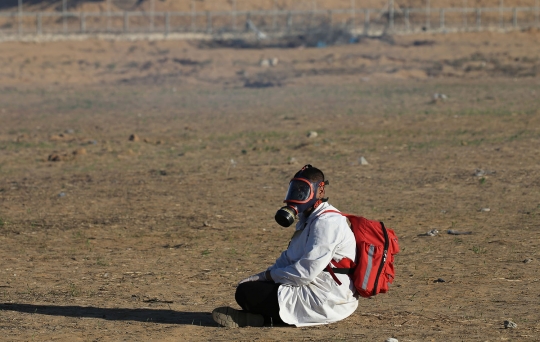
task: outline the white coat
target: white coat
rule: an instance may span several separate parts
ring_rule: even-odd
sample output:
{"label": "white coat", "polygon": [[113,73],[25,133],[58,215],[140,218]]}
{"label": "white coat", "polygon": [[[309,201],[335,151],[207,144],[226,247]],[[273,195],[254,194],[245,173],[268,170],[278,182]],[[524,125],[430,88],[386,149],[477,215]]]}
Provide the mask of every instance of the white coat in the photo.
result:
{"label": "white coat", "polygon": [[358,303],[357,299],[354,295],[354,287],[348,275],[344,274],[335,274],[343,285],[338,285],[329,273],[323,271],[332,259],[338,262],[345,257],[355,261],[356,249],[355,238],[344,217],[336,213],[325,213],[321,215],[324,210],[338,210],[327,203],[322,203],[306,218],[300,213],[295,233],[287,250],[283,252],[273,265],[269,268],[272,279],[277,283],[283,284],[278,288],[278,299],[281,319],[286,323],[298,326],[304,326],[331,323],[344,319],[350,315],[356,310]]}

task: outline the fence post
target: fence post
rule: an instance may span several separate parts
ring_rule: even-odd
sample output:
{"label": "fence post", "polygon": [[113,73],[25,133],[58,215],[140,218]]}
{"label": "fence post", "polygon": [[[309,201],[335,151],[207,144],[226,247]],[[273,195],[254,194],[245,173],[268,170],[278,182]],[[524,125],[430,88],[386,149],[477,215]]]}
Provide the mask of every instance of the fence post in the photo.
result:
{"label": "fence post", "polygon": [[328,14],[329,18],[328,17],[329,23],[330,28],[334,27],[333,26],[333,14],[332,10],[328,10]]}
{"label": "fence post", "polygon": [[440,30],[443,31],[445,30],[445,9],[443,8],[440,9],[439,26]]}
{"label": "fence post", "polygon": [[237,15],[236,0],[233,0],[233,8],[232,12],[233,24],[233,30],[236,31],[237,27]]}
{"label": "fence post", "polygon": [[463,20],[464,30],[467,31],[468,31],[468,16],[467,18],[468,13],[467,0],[464,0],[464,7],[462,8]]}
{"label": "fence post", "polygon": [[149,31],[152,33],[154,30],[155,9],[155,0],[150,0],[151,9],[150,10],[150,24]]}
{"label": "fence post", "polygon": [[23,16],[22,0],[18,0],[18,34],[21,35],[23,31],[22,14]]}
{"label": "fence post", "polygon": [[86,29],[85,20],[85,14],[86,13],[82,12],[80,14],[80,32],[84,34]]}
{"label": "fence post", "polygon": [[67,19],[66,15],[67,9],[67,0],[63,0],[62,10],[63,24],[63,33],[66,34],[67,32]]}
{"label": "fence post", "polygon": [[354,30],[355,30],[355,16],[356,12],[355,5],[355,0],[351,0],[351,29]]}
{"label": "fence post", "polygon": [[535,1],[535,6],[536,10],[534,14],[534,21],[536,24],[536,26],[537,28],[540,24],[540,9],[538,7],[538,0]]}
{"label": "fence post", "polygon": [[429,31],[430,29],[430,0],[427,0],[426,3],[426,22],[425,27],[426,25],[426,30]]}
{"label": "fence post", "polygon": [[307,30],[308,34],[310,33],[314,16],[315,10],[315,6],[312,6],[312,8],[309,15],[309,18]]}
{"label": "fence post", "polygon": [[111,17],[111,0],[107,0],[107,15],[106,32],[108,33],[110,31]]}
{"label": "fence post", "polygon": [[514,29],[517,28],[517,9],[515,6],[513,9],[513,25]]}
{"label": "fence post", "polygon": [[287,15],[287,25],[286,23],[287,29],[287,33],[289,33],[290,35],[292,28],[292,15],[290,11],[289,11]]}
{"label": "fence post", "polygon": [[481,8],[477,8],[476,11],[476,26],[478,31],[480,31],[481,27]]}
{"label": "fence post", "polygon": [[42,33],[42,14],[40,11],[37,15],[37,35],[41,35]]}
{"label": "fence post", "polygon": [[410,27],[409,14],[409,8],[405,8],[404,12],[405,28],[407,32],[410,31]]}
{"label": "fence post", "polygon": [[504,0],[500,0],[499,5],[499,28],[502,29],[504,25],[503,24],[503,4]]}
{"label": "fence post", "polygon": [[127,33],[129,29],[129,15],[127,11],[124,12],[124,16],[123,29],[124,33]]}
{"label": "fence post", "polygon": [[328,37],[331,37],[333,32],[333,14],[332,10],[328,10],[328,14],[329,18],[328,17],[329,24],[329,28]]}
{"label": "fence post", "polygon": [[389,26],[390,31],[393,31],[394,27],[394,1],[392,0],[388,0]]}
{"label": "fence post", "polygon": [[195,4],[196,3],[192,0],[191,3],[191,24],[190,22],[191,27],[191,31],[194,32],[195,32],[196,28],[196,22],[195,24],[196,19]]}
{"label": "fence post", "polygon": [[169,35],[170,31],[170,13],[168,10],[165,14],[165,34],[166,36]]}
{"label": "fence post", "polygon": [[369,9],[365,9],[364,12],[364,35],[367,36],[368,36],[369,32],[370,20],[370,11]]}
{"label": "fence post", "polygon": [[206,12],[207,18],[207,32],[210,33],[212,32],[212,15],[210,11],[208,11]]}

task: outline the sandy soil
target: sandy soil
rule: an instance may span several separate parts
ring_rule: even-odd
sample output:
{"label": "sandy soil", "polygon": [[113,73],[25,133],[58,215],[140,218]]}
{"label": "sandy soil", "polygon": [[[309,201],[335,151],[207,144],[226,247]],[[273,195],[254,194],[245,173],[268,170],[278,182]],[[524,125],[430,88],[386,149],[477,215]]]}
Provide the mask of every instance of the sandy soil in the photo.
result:
{"label": "sandy soil", "polygon": [[[42,44],[3,44],[0,53],[0,244],[0,330],[6,341],[285,340],[343,340],[382,341],[391,336],[403,341],[538,341],[540,325],[537,309],[539,299],[540,127],[537,33],[528,32],[505,35],[456,35],[395,38],[394,42],[367,40],[360,44],[320,49],[240,49],[199,47],[187,42],[73,42]],[[289,178],[306,162],[321,168],[330,180],[329,201],[341,210],[384,221],[398,233],[402,250],[396,259],[396,280],[389,293],[362,300],[353,316],[337,324],[308,328],[278,327],[227,329],[215,326],[209,314],[215,306],[233,305],[236,282],[267,267],[287,245],[292,230],[279,228],[272,217],[282,201]],[[280,58],[276,67],[260,67],[260,58]],[[505,319],[517,323],[517,329],[503,329]],[[472,235],[447,235],[448,228]],[[437,237],[424,236],[431,229],[439,229]],[[446,94],[446,99],[433,100],[433,93]],[[306,138],[312,129],[319,133],[315,139]],[[370,165],[358,165],[362,155]]]}
{"label": "sandy soil", "polygon": [[[72,85],[113,83],[120,84],[152,84],[199,85],[203,86],[219,84],[229,87],[235,87],[252,84],[282,85],[291,84],[305,84],[318,77],[331,77],[341,83],[344,77],[350,80],[387,79],[392,80],[438,78],[476,79],[484,77],[501,77],[518,78],[537,77],[540,66],[539,53],[540,33],[535,29],[524,32],[516,32],[505,34],[485,32],[479,33],[398,36],[379,39],[362,39],[359,44],[354,44],[315,49],[301,46],[289,49],[271,47],[280,42],[268,42],[268,46],[249,45],[245,48],[232,47],[205,42],[170,41],[132,42],[94,40],[74,42],[32,43],[3,43],[0,52],[0,79],[4,86],[41,86],[68,84]],[[278,64],[274,67],[261,67],[261,60],[277,58]]]}

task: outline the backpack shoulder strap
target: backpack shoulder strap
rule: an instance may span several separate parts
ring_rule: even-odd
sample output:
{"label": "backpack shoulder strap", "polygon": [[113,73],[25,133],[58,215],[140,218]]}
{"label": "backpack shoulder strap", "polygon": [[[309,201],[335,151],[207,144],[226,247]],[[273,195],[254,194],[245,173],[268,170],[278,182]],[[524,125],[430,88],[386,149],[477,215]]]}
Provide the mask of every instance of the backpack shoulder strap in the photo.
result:
{"label": "backpack shoulder strap", "polygon": [[326,213],[334,213],[339,214],[347,219],[346,220],[346,221],[350,229],[351,227],[352,229],[352,224],[348,217],[349,215],[336,210],[333,210],[329,209],[331,210],[326,210],[320,213],[318,216],[320,216]]}
{"label": "backpack shoulder strap", "polygon": [[330,210],[325,210],[318,214],[317,216],[321,216],[326,213],[336,213],[341,215],[345,215],[344,214],[337,210],[336,210],[328,209]]}

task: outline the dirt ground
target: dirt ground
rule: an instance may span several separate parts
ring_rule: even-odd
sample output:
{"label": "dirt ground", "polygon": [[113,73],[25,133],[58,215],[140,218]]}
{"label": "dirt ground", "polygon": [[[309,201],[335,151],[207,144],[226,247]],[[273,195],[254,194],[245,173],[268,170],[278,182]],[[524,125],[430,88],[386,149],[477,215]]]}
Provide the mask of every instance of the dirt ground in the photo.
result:
{"label": "dirt ground", "polygon": [[[540,120],[538,38],[536,31],[500,35],[490,34],[410,36],[328,48],[258,49],[215,48],[186,42],[112,42],[96,41],[37,44],[5,43],[0,48],[0,332],[5,341],[119,341],[234,340],[383,341],[390,336],[402,341],[540,341],[539,301],[540,233]],[[335,324],[307,328],[275,327],[230,329],[218,327],[209,316],[214,307],[234,304],[236,282],[269,266],[287,245],[293,230],[279,227],[272,216],[281,205],[290,177],[307,162],[322,169],[330,182],[328,193],[331,203],[343,211],[385,221],[400,237],[401,253],[396,256],[396,279],[389,293],[362,300],[353,316]],[[260,59],[279,58],[277,66],[262,67]],[[504,329],[505,319],[517,323],[516,329]],[[450,236],[449,229],[473,234]],[[424,235],[434,228],[440,232],[434,237]],[[319,133],[315,139],[306,137],[311,130]],[[362,155],[370,165],[359,165]]]}

